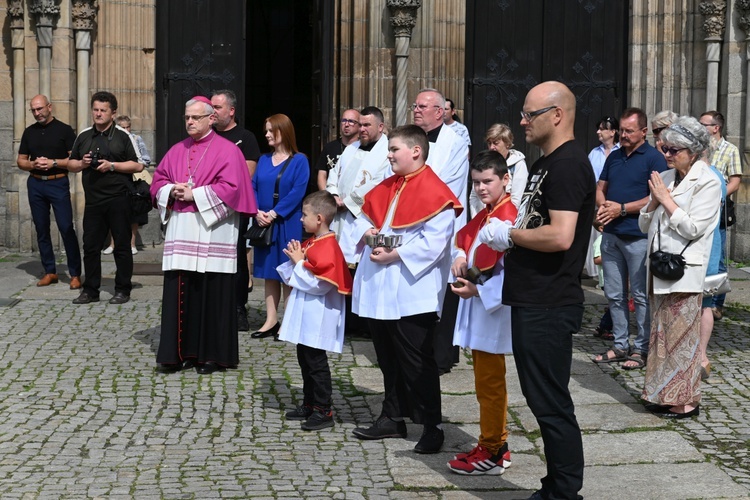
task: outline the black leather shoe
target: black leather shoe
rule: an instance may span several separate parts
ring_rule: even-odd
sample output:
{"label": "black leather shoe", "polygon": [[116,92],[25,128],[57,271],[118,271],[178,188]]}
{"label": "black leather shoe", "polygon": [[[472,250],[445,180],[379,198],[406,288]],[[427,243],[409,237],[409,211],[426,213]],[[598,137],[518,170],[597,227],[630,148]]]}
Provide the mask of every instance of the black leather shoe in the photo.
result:
{"label": "black leather shoe", "polygon": [[275,336],[278,332],[280,328],[280,324],[278,321],[273,327],[268,330],[264,331],[257,331],[251,334],[251,338],[255,338],[257,339]]}
{"label": "black leather shoe", "polygon": [[195,368],[196,362],[194,358],[189,358],[182,361],[181,365],[181,369],[184,370]]}
{"label": "black leather shoe", "polygon": [[116,292],[114,296],[109,300],[109,304],[122,304],[126,303],[130,300],[130,296],[122,292]]}
{"label": "black leather shoe", "polygon": [[650,412],[656,414],[660,414],[668,411],[671,409],[671,405],[666,406],[653,403],[650,403],[645,405],[645,409]]}
{"label": "black leather shoe", "polygon": [[422,454],[433,454],[439,452],[444,442],[444,431],[434,426],[425,425],[422,436],[414,448],[414,452]]}
{"label": "black leather shoe", "polygon": [[219,371],[224,371],[227,369],[221,366],[214,362],[209,361],[205,363],[195,365],[195,369],[198,374],[210,374]]}
{"label": "black leather shoe", "polygon": [[699,416],[700,412],[699,406],[696,406],[693,410],[683,413],[679,413],[668,410],[658,414],[658,416],[668,419],[681,419],[690,418],[694,416]]}
{"label": "black leather shoe", "polygon": [[157,364],[156,371],[160,373],[173,373],[177,372],[181,370],[181,365],[179,364]]}
{"label": "black leather shoe", "polygon": [[352,432],[355,437],[365,440],[375,440],[387,438],[407,438],[407,429],[404,420],[397,422],[382,414],[375,423],[370,428],[355,428]]}
{"label": "black leather shoe", "polygon": [[84,290],[77,298],[72,301],[73,304],[87,304],[93,302],[99,302],[100,299],[98,295],[96,296],[91,295]]}

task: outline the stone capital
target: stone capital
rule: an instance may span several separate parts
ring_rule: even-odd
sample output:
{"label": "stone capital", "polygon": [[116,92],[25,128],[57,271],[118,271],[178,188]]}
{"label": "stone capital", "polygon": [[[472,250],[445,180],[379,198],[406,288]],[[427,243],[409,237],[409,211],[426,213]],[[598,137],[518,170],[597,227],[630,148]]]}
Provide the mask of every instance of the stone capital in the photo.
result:
{"label": "stone capital", "polygon": [[51,27],[55,18],[59,16],[60,11],[60,7],[57,0],[29,0],[29,13],[36,16],[37,22],[37,27]]}
{"label": "stone capital", "polygon": [[387,5],[391,14],[390,22],[394,30],[395,37],[405,37],[410,38],[414,27],[416,27],[417,11],[421,6],[421,0],[387,0]]}
{"label": "stone capital", "polygon": [[73,0],[71,10],[74,30],[93,30],[96,22],[96,18],[98,7],[98,0]]}
{"label": "stone capital", "polygon": [[24,7],[23,0],[8,0],[8,15],[10,18],[10,29],[24,29]]}
{"label": "stone capital", "polygon": [[725,28],[725,20],[727,4],[725,0],[705,0],[699,3],[699,11],[704,16],[703,29],[706,35],[707,39],[723,39]]}
{"label": "stone capital", "polygon": [[736,0],[735,5],[736,9],[738,13],[738,23],[740,27],[745,33],[748,40],[750,40],[750,0]]}

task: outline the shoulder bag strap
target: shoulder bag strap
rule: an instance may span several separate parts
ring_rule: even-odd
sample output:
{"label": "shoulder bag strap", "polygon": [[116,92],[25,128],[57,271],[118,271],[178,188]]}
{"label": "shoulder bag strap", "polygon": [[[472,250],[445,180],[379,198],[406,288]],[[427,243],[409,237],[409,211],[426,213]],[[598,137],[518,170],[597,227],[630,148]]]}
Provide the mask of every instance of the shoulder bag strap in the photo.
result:
{"label": "shoulder bag strap", "polygon": [[279,197],[279,184],[284,172],[293,158],[293,155],[290,155],[285,161],[282,166],[276,179],[273,197],[273,208],[277,205]]}
{"label": "shoulder bag strap", "polygon": [[[658,246],[659,252],[661,249],[660,226],[660,221],[659,221],[657,226]],[[682,256],[688,247],[694,240],[692,240],[688,242],[680,253],[679,255]]]}

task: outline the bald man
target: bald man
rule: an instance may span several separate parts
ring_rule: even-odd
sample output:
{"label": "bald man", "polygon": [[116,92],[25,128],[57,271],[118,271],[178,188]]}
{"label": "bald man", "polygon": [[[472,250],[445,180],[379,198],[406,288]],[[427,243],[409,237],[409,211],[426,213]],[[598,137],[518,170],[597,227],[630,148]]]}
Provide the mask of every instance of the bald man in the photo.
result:
{"label": "bald man", "polygon": [[317,186],[319,190],[326,190],[328,176],[330,171],[337,163],[339,158],[347,147],[358,140],[360,129],[360,115],[358,111],[353,109],[346,109],[342,115],[340,123],[340,137],[328,143],[324,146],[316,164],[317,175],[310,177],[317,180]]}
{"label": "bald man", "polygon": [[548,474],[541,480],[542,486],[530,499],[576,499],[582,486],[584,462],[581,435],[568,387],[572,360],[572,335],[579,330],[582,322],[584,297],[579,278],[586,253],[595,202],[595,178],[585,151],[574,139],[575,97],[566,86],[558,82],[545,82],[531,89],[525,100],[520,124],[525,130],[526,141],[541,148],[543,155],[532,166],[515,225],[495,224],[485,227],[480,234],[480,240],[501,251],[506,250],[503,303],[511,306],[513,350],[522,391],[538,422],[543,440]]}
{"label": "bald man", "polygon": [[54,211],[56,223],[65,249],[70,277],[70,289],[81,289],[81,256],[73,221],[68,174],[68,158],[76,137],[75,133],[70,126],[54,118],[52,106],[45,95],[37,95],[30,100],[30,111],[36,121],[24,131],[20,143],[17,164],[21,170],[29,172],[27,183],[28,199],[37,236],[37,243],[45,273],[36,286],[47,286],[58,282],[55,257],[50,232],[50,207]]}

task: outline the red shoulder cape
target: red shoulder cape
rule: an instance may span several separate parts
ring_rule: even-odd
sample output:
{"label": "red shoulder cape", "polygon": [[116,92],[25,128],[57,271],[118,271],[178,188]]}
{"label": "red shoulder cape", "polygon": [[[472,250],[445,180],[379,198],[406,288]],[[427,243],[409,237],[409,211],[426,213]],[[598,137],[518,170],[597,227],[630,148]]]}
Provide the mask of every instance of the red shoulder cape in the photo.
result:
{"label": "red shoulder cape", "polygon": [[395,229],[409,227],[432,218],[447,207],[453,207],[456,218],[463,211],[463,207],[450,189],[434,172],[429,166],[425,165],[417,171],[405,176],[394,175],[386,179],[366,194],[362,208],[362,212],[373,224],[378,230],[382,228],[392,203],[396,200],[396,205],[390,226]]}
{"label": "red shoulder cape", "polygon": [[[465,226],[456,234],[456,246],[468,254],[481,228],[492,218],[507,221],[515,221],[517,213],[517,208],[512,204],[510,195],[506,194],[494,207],[488,207],[480,212]],[[473,260],[473,266],[475,266],[481,271],[492,269],[503,254],[503,252],[497,252],[485,244],[480,244],[476,249]]]}
{"label": "red shoulder cape", "polygon": [[339,293],[346,295],[351,294],[352,288],[352,278],[343,254],[335,238],[335,233],[330,233],[318,238],[313,237],[307,240],[303,243],[302,248],[305,252],[306,258],[303,265],[317,278],[326,281],[335,285]]}

